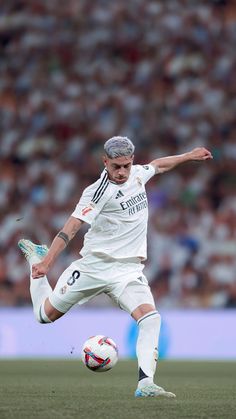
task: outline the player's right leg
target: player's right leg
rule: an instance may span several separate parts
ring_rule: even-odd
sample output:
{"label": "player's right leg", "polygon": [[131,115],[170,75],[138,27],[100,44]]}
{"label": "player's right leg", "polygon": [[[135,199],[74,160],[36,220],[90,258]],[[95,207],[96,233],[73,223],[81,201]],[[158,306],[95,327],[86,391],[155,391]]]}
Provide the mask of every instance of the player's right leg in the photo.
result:
{"label": "player's right leg", "polygon": [[[54,307],[51,303],[48,297],[52,294],[52,289],[48,282],[46,275],[37,279],[33,279],[30,273],[30,292],[33,306],[34,313],[37,320],[41,323],[50,323],[61,317],[64,313],[61,312]],[[19,247],[26,258],[30,266],[30,272],[32,271],[32,265],[41,261],[48,251],[47,245],[37,245],[28,240],[23,239],[18,242]]]}

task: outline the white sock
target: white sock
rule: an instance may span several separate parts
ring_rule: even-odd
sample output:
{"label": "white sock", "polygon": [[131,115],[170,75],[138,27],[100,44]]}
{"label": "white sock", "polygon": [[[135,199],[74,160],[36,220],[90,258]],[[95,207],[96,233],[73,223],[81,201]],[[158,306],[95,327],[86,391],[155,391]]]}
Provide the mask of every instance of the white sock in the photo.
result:
{"label": "white sock", "polygon": [[34,279],[32,277],[32,265],[40,262],[40,258],[36,256],[31,256],[33,257],[30,257],[28,261],[29,261],[31,274],[30,275],[30,291],[33,307],[34,313],[37,320],[41,321],[40,311],[43,310],[42,313],[45,318],[46,315],[44,309],[43,304],[49,295],[51,294],[52,290],[51,286],[49,284],[46,276],[40,277],[42,278]]}
{"label": "white sock", "polygon": [[37,320],[41,323],[52,323],[52,322],[46,314],[45,311],[44,304],[43,302],[39,309]]}
{"label": "white sock", "polygon": [[161,316],[157,311],[153,311],[148,313],[138,320],[139,332],[137,341],[136,350],[138,360],[139,372],[139,380],[138,387],[140,388],[149,384],[153,384],[153,379],[156,369],[158,354],[157,349],[161,323]]}

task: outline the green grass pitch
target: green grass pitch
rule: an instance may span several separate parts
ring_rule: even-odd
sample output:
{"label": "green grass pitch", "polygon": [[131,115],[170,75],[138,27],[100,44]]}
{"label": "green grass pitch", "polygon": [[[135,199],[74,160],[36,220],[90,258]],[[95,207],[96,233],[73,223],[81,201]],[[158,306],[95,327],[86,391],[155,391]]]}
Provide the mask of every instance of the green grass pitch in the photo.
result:
{"label": "green grass pitch", "polygon": [[72,418],[81,419],[180,419],[188,418],[205,419],[236,419],[236,362],[189,362],[159,361],[156,382],[177,394],[177,399],[145,398],[136,400],[133,395],[136,385],[136,361],[119,361],[114,369],[105,373],[95,373],[86,369],[79,360],[31,360],[7,361],[1,360],[0,365],[0,419],[68,419]]}

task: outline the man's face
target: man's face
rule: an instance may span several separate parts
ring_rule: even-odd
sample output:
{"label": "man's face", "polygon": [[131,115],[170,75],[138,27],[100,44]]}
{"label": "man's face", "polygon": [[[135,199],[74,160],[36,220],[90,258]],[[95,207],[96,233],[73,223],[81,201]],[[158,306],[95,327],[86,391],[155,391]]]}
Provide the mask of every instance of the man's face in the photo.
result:
{"label": "man's face", "polygon": [[103,160],[104,164],[108,172],[109,178],[112,181],[118,184],[122,184],[126,182],[128,180],[133,162],[134,156],[124,156],[111,159],[104,155]]}

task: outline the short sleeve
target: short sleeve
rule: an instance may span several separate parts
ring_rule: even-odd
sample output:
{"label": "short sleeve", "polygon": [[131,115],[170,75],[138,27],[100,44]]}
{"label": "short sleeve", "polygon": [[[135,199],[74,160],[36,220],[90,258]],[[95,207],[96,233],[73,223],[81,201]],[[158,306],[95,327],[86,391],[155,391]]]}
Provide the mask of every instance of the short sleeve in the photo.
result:
{"label": "short sleeve", "polygon": [[74,217],[79,219],[89,224],[93,224],[92,223],[100,212],[105,204],[109,198],[109,183],[108,178],[106,172],[105,175],[96,182],[85,189],[74,211],[71,215]]}
{"label": "short sleeve", "polygon": [[155,175],[155,168],[150,164],[146,164],[148,165],[139,165],[137,166],[139,171],[140,176],[145,184]]}

